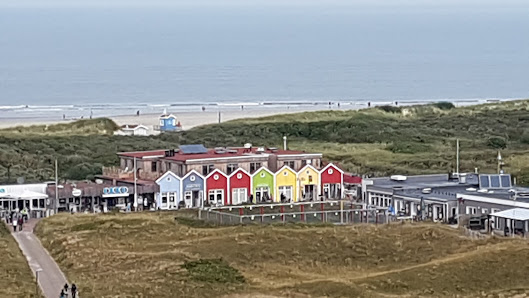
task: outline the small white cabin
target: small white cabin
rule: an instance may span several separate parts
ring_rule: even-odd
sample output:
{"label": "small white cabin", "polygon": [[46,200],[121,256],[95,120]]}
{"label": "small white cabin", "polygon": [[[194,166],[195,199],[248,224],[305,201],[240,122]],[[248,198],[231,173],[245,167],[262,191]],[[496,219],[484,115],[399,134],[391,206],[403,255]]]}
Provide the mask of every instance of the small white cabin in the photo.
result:
{"label": "small white cabin", "polygon": [[149,132],[149,128],[145,126],[140,124],[141,125],[122,125],[120,129],[113,134],[118,135],[139,136],[146,136],[150,134]]}

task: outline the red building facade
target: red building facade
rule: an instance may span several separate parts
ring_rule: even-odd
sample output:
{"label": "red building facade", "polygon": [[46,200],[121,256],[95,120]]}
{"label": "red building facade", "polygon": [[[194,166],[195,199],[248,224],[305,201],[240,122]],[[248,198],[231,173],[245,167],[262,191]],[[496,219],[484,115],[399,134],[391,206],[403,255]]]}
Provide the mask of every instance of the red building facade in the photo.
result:
{"label": "red building facade", "polygon": [[250,174],[240,167],[239,169],[232,173],[229,177],[229,199],[230,197],[229,204],[232,205],[236,205],[248,202],[251,194],[251,178]]}
{"label": "red building facade", "polygon": [[228,189],[228,176],[221,171],[215,168],[206,178],[206,205],[228,205],[229,203],[228,196],[229,198]]}

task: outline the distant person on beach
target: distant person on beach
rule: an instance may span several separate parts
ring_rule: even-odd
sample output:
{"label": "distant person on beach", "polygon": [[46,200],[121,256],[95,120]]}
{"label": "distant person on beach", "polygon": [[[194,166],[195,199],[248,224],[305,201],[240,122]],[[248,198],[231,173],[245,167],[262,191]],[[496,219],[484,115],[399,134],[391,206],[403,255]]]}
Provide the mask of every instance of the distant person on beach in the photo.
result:
{"label": "distant person on beach", "polygon": [[90,114],[90,118],[91,120],[93,116],[93,112],[91,109]]}
{"label": "distant person on beach", "polygon": [[396,100],[395,105],[398,106],[398,102]]}
{"label": "distant person on beach", "polygon": [[244,106],[242,104],[241,106],[241,110],[244,110]]}
{"label": "distant person on beach", "polygon": [[63,114],[63,120],[65,120],[66,116],[67,115]]}
{"label": "distant person on beach", "polygon": [[62,298],[66,298],[64,290],[61,290],[60,295],[59,297]]}
{"label": "distant person on beach", "polygon": [[138,110],[136,114],[138,116],[140,116],[140,111]]}
{"label": "distant person on beach", "polygon": [[202,106],[202,111],[204,112],[206,110],[205,106]]}
{"label": "distant person on beach", "polygon": [[369,101],[368,103],[368,107],[371,107],[371,103]]}
{"label": "distant person on beach", "polygon": [[340,108],[340,103],[337,103],[338,108]]}

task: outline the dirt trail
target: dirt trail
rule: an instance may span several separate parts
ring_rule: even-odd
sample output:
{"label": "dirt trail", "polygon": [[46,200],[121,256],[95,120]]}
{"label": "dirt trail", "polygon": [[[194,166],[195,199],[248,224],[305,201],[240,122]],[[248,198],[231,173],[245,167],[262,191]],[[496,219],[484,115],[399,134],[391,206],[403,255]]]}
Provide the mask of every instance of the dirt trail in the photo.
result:
{"label": "dirt trail", "polygon": [[[474,250],[450,255],[424,263],[401,268],[394,269],[383,271],[363,274],[359,276],[349,277],[329,277],[321,278],[320,275],[303,272],[296,272],[297,275],[301,277],[301,281],[297,281],[296,283],[307,284],[319,282],[334,282],[347,284],[375,277],[407,271],[421,268],[435,265],[439,265],[455,261],[480,254],[493,251],[506,250],[510,245],[509,241],[496,244],[491,244],[483,246],[479,246]],[[272,287],[276,289],[291,286],[293,283],[279,283],[275,282]],[[312,278],[317,277],[319,278]]]}

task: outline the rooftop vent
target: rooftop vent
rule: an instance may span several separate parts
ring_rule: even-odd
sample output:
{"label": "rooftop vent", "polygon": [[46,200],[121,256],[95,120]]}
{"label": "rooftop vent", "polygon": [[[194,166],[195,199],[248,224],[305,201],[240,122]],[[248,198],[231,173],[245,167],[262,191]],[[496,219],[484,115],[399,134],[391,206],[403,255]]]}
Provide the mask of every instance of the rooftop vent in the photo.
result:
{"label": "rooftop vent", "polygon": [[164,157],[173,157],[175,154],[175,150],[173,149],[169,149],[171,150],[166,150],[164,155],[166,156]]}
{"label": "rooftop vent", "polygon": [[222,147],[217,147],[215,148],[214,149],[216,154],[224,154],[226,153],[226,149]]}
{"label": "rooftop vent", "polygon": [[462,184],[466,184],[467,182],[467,175],[465,174],[459,174],[459,183]]}
{"label": "rooftop vent", "polygon": [[277,152],[278,150],[279,149],[275,147],[271,147],[268,149],[272,152]]}
{"label": "rooftop vent", "polygon": [[486,193],[489,191],[486,189],[480,189],[476,192],[481,193]]}
{"label": "rooftop vent", "polygon": [[256,151],[258,152],[256,153],[264,153],[265,152],[265,148],[263,147],[258,147]]}
{"label": "rooftop vent", "polygon": [[245,145],[244,143],[244,148],[247,149],[251,149],[252,148],[252,144],[250,143],[246,143]]}
{"label": "rooftop vent", "polygon": [[473,192],[477,191],[477,189],[475,188],[467,188],[466,191]]}
{"label": "rooftop vent", "polygon": [[229,153],[234,154],[238,152],[237,150],[233,149],[227,149],[226,152]]}
{"label": "rooftop vent", "polygon": [[407,177],[402,175],[394,175],[390,177],[391,180],[398,181],[406,181],[407,179]]}
{"label": "rooftop vent", "polygon": [[422,188],[422,193],[424,194],[428,194],[432,193],[432,189],[430,188],[424,188],[423,190]]}

